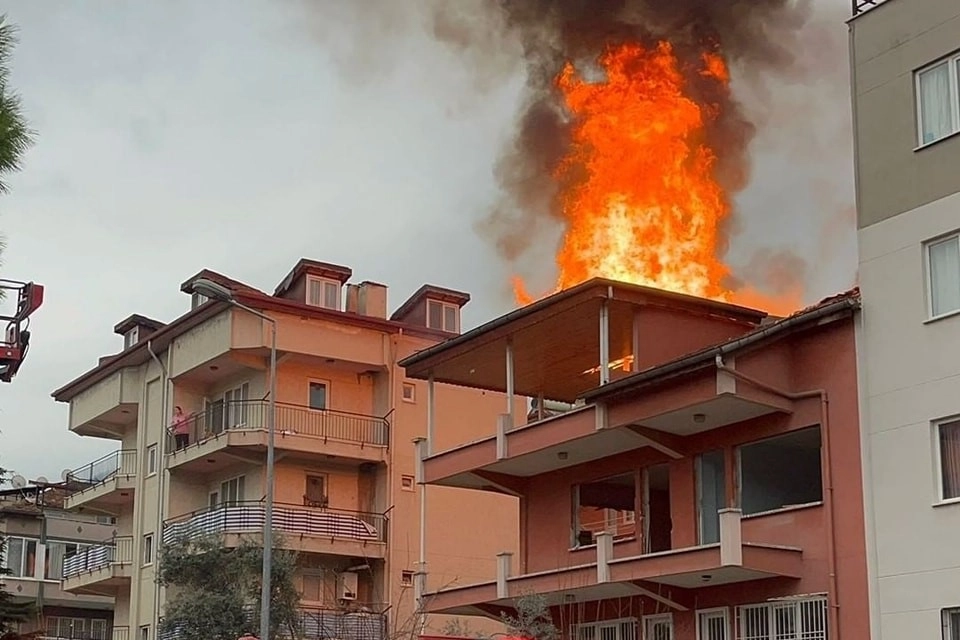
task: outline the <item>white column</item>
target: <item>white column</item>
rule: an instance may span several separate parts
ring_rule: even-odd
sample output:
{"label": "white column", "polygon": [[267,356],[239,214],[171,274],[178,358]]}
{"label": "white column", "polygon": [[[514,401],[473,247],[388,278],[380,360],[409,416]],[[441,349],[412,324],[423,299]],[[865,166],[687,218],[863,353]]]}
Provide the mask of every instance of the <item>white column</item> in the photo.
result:
{"label": "white column", "polygon": [[609,563],[613,555],[613,537],[611,533],[606,531],[596,535],[597,565],[597,583],[605,583],[610,581],[610,572]]}
{"label": "white column", "polygon": [[511,574],[512,568],[512,552],[502,552],[497,555],[497,599],[509,598],[509,591],[507,581]]}
{"label": "white column", "polygon": [[599,380],[599,384],[603,385],[608,383],[610,378],[609,359],[609,302],[605,298],[601,303],[599,322],[599,357],[600,363]]}
{"label": "white column", "polygon": [[719,512],[720,558],[722,566],[742,566],[742,542],[741,509],[721,509]]}
{"label": "white column", "polygon": [[426,448],[426,455],[429,456],[434,452],[435,432],[435,394],[433,374],[428,375],[427,386],[427,425]]}

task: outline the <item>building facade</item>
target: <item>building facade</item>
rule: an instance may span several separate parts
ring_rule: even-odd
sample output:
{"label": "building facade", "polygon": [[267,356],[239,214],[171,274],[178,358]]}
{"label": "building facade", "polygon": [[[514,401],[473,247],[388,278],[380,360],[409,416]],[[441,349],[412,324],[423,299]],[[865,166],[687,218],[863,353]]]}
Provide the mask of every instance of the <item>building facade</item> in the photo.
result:
{"label": "building facade", "polygon": [[960,547],[955,542],[960,526],[960,310],[960,110],[960,4],[954,0],[854,0],[854,16],[849,23],[859,239],[859,274],[863,305],[859,338],[865,471],[873,637],[878,640],[912,637],[960,639]]}
{"label": "building facade", "polygon": [[[76,491],[66,500],[70,509],[116,515],[118,535],[107,545],[78,554],[64,567],[63,586],[67,592],[108,594],[116,598],[116,626],[130,628],[135,640],[154,640],[166,595],[154,585],[157,559],[165,543],[186,536],[221,534],[228,546],[243,538],[257,540],[263,527],[272,325],[257,313],[275,322],[277,347],[274,526],[288,546],[300,552],[297,578],[307,636],[377,639],[409,624],[414,612],[416,575],[426,568],[452,584],[495,575],[494,549],[516,546],[517,526],[512,499],[492,496],[467,502],[451,491],[433,490],[426,496],[436,524],[423,538],[437,538],[428,556],[421,558],[421,497],[415,482],[415,438],[423,436],[427,408],[425,383],[405,378],[397,360],[459,333],[461,309],[469,294],[425,285],[388,317],[386,286],[371,282],[350,284],[350,268],[302,259],[271,295],[211,271],[203,271],[181,285],[191,302],[189,311],[169,325],[134,315],[114,327],[124,340],[124,349],[54,393],[56,400],[70,403],[70,430],[82,436],[116,439],[119,450],[70,474]],[[457,425],[454,441],[468,441],[504,406],[504,396],[444,385],[436,390],[434,412]],[[475,543],[469,551],[446,543],[440,531],[466,536],[493,516],[513,525]],[[228,290],[234,301],[256,312],[219,300],[207,300],[192,287],[200,278]]]}
{"label": "building facade", "polygon": [[[562,637],[568,640],[847,640],[868,638],[869,623],[860,459],[855,328],[859,297],[854,290],[780,320],[750,309],[604,280],[591,280],[403,360],[408,376],[535,399],[529,415],[505,414],[489,424],[486,438],[453,448],[421,448],[420,480],[427,484],[514,496],[519,501],[520,553],[501,550],[496,579],[452,588],[430,581],[423,600],[428,611],[514,618],[525,594],[541,594]],[[437,420],[427,431],[438,434],[457,425]]]}
{"label": "building facade", "polygon": [[14,602],[31,603],[36,617],[19,625],[22,633],[39,632],[45,638],[71,640],[128,640],[123,630],[113,628],[113,599],[106,596],[75,594],[62,590],[60,581],[63,565],[67,558],[99,544],[112,537],[116,529],[111,517],[75,514],[62,509],[66,491],[59,485],[31,484],[0,491],[0,537],[6,541],[5,567],[11,574],[2,578],[6,591],[14,596]]}

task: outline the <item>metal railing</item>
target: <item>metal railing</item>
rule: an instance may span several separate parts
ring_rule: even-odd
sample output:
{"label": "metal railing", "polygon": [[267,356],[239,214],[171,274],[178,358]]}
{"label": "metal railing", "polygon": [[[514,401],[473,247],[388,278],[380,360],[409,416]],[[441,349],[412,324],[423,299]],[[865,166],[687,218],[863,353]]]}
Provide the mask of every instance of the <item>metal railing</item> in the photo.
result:
{"label": "metal railing", "polygon": [[[327,508],[314,508],[295,505],[275,504],[273,514],[274,529],[288,534],[336,538],[368,542],[386,543],[388,517],[384,514]],[[215,534],[232,533],[261,533],[264,525],[265,510],[263,502],[235,502],[199,510],[164,522],[163,533],[163,543]]]}
{"label": "metal railing", "polygon": [[69,483],[75,483],[82,486],[81,491],[92,486],[102,483],[114,477],[121,476],[136,476],[137,459],[136,450],[132,449],[123,449],[108,454],[96,460],[69,472],[65,480]]}
{"label": "metal railing", "polygon": [[[331,440],[386,446],[389,442],[389,423],[386,418],[328,409],[318,410],[306,406],[283,403],[276,403],[276,432],[278,436],[299,435]],[[195,413],[178,425],[174,422],[168,430],[168,452],[174,452],[179,448],[196,444],[231,430],[267,430],[269,415],[269,402],[265,400],[248,400],[211,403],[205,410]]]}
{"label": "metal railing", "polygon": [[129,627],[125,626],[114,626],[112,632],[112,640],[129,640],[130,634]]}
{"label": "metal railing", "polygon": [[63,563],[62,578],[67,579],[84,573],[91,572],[113,565],[131,564],[133,556],[133,540],[131,536],[112,538],[104,544],[89,547],[78,553],[64,559]]}
{"label": "metal railing", "polygon": [[[284,626],[277,630],[277,638],[296,638],[300,640],[386,640],[388,636],[386,605],[367,605],[354,603],[349,611],[341,609],[309,608],[300,608],[293,629]],[[158,633],[159,640],[176,640],[184,635],[180,629],[168,629]],[[245,618],[251,627],[255,626],[257,613],[252,606],[245,610]]]}
{"label": "metal railing", "polygon": [[887,1],[888,0],[852,0],[852,15],[856,16],[877,6]]}

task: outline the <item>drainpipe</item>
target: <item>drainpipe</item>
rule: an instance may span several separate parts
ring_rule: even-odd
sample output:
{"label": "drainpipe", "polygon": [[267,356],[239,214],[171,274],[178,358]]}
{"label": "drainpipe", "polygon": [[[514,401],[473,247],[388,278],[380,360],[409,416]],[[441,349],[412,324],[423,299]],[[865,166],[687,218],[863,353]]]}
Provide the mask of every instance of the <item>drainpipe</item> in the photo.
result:
{"label": "drainpipe", "polygon": [[[152,349],[152,340],[147,339],[147,350],[153,360],[160,368],[162,372],[163,382],[161,402],[162,419],[161,430],[161,436],[158,443],[157,475],[158,489],[157,512],[157,526],[154,536],[154,551],[155,556],[162,546],[163,530],[163,521],[165,502],[164,491],[166,477],[168,473],[165,462],[165,447],[167,442],[166,431],[168,412],[169,388],[170,384],[169,375],[169,366],[173,348],[167,347],[167,366],[165,366]],[[165,589],[158,584],[154,590],[154,611],[153,630],[155,639],[159,637],[161,591]],[[160,567],[155,557],[154,567],[155,572]],[[137,465],[142,469],[143,465],[141,460]]]}
{"label": "drainpipe", "polygon": [[824,502],[827,528],[828,532],[827,539],[829,630],[832,638],[839,640],[840,636],[837,578],[836,534],[834,526],[834,511],[832,463],[830,440],[829,415],[829,404],[827,392],[823,389],[816,389],[800,392],[789,392],[772,386],[725,365],[722,356],[718,354],[715,360],[717,369],[755,387],[790,400],[800,400],[817,397],[820,401],[820,406],[824,464]]}

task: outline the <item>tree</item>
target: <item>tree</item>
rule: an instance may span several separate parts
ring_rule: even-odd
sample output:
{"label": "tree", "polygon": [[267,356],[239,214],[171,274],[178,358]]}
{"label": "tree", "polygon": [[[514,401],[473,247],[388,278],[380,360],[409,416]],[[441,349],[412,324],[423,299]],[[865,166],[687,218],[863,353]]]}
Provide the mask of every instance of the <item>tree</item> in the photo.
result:
{"label": "tree", "polygon": [[30,128],[22,112],[20,95],[8,85],[9,65],[13,50],[18,42],[16,26],[7,22],[6,15],[0,15],[0,193],[6,193],[9,189],[4,179],[7,175],[20,169],[22,156],[33,143],[34,133]]}
{"label": "tree", "polygon": [[[165,544],[161,550],[157,583],[169,589],[160,633],[175,633],[180,640],[234,640],[246,634],[258,635],[263,547],[244,539],[237,547],[226,548],[218,535],[190,539],[185,537]],[[299,594],[293,581],[297,563],[297,553],[275,548],[272,559],[271,590],[271,637],[275,638],[281,631],[293,638],[300,635]]]}
{"label": "tree", "polygon": [[531,593],[520,596],[516,601],[516,616],[502,615],[502,622],[508,627],[508,634],[512,637],[524,638],[534,640],[560,640],[561,635],[552,618],[546,598],[539,594]]}
{"label": "tree", "polygon": [[[32,603],[20,603],[14,602],[14,596],[6,590],[3,577],[12,573],[9,569],[5,568],[6,546],[6,541],[5,537],[0,537],[0,639],[16,637],[14,630],[15,624],[29,620],[33,613]],[[6,481],[6,471],[0,467],[0,485]]]}

